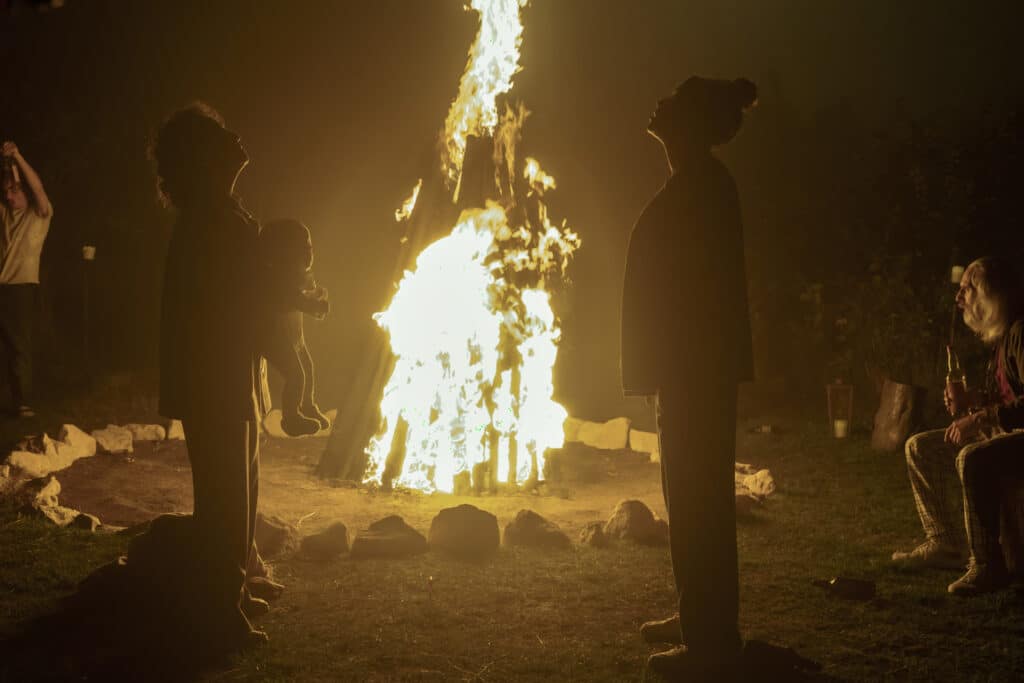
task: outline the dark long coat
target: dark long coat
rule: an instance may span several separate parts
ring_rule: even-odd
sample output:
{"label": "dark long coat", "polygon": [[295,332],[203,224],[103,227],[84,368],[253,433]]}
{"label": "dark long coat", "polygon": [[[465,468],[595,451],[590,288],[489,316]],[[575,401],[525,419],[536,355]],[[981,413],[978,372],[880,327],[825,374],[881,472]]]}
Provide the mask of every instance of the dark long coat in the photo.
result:
{"label": "dark long coat", "polygon": [[642,213],[632,233],[627,256],[621,314],[621,379],[625,395],[652,395],[672,384],[715,381],[738,383],[753,378],[752,349],[746,283],[741,215],[735,183],[725,166],[710,154],[689,161],[675,173]]}
{"label": "dark long coat", "polygon": [[167,253],[161,311],[159,412],[166,417],[184,419],[215,416],[225,420],[257,420],[265,408],[261,365],[255,341],[259,318],[258,223],[235,202],[226,200],[222,204],[184,210],[178,215]]}

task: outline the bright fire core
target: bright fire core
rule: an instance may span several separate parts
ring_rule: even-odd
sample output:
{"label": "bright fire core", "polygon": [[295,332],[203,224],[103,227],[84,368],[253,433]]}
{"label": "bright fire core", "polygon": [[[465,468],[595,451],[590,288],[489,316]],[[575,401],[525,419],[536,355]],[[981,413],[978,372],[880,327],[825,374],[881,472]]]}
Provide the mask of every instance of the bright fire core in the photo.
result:
{"label": "bright fire core", "polygon": [[[480,14],[480,27],[447,119],[440,170],[446,178],[453,201],[457,201],[468,137],[494,137],[495,163],[526,182],[526,197],[515,197],[513,181],[503,191],[496,181],[494,197],[483,206],[464,209],[451,233],[426,247],[402,278],[387,309],[373,317],[388,334],[396,365],[381,398],[381,427],[368,445],[368,481],[429,491],[453,492],[461,483],[480,489],[536,482],[542,475],[546,450],[563,446],[564,408],[551,398],[559,332],[546,283],[560,278],[580,240],[567,226],[551,224],[541,198],[556,185],[533,158],[518,164],[514,151],[526,111],[499,113],[496,99],[510,90],[518,65],[522,28],[519,12],[529,0],[473,0],[471,8]],[[395,217],[402,221],[413,212],[420,184]],[[513,210],[528,204],[533,210]]]}

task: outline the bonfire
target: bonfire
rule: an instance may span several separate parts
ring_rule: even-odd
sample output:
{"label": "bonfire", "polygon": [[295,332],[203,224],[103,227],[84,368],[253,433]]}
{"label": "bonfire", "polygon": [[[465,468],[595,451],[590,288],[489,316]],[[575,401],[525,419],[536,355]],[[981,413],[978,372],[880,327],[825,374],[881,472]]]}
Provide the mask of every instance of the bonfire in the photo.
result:
{"label": "bonfire", "polygon": [[[529,0],[474,0],[469,8],[479,14],[480,26],[446,120],[438,162],[432,176],[421,179],[395,215],[421,237],[409,243],[416,251],[397,284],[389,305],[373,317],[388,337],[392,361],[379,406],[380,423],[365,449],[368,460],[364,480],[387,488],[398,486],[426,491],[457,492],[508,489],[534,485],[542,479],[546,452],[563,446],[566,410],[553,399],[553,370],[557,359],[560,330],[552,306],[552,292],[563,283],[572,254],[580,245],[579,236],[564,223],[551,220],[543,199],[557,184],[535,158],[520,159],[516,153],[528,111],[508,99],[518,67],[523,30],[521,14]],[[423,233],[438,237],[424,241]]]}

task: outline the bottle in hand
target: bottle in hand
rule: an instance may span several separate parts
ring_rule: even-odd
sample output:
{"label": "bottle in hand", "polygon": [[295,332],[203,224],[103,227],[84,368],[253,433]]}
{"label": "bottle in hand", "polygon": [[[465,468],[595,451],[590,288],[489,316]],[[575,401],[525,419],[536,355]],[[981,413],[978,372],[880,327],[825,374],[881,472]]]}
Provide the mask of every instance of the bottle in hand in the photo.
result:
{"label": "bottle in hand", "polygon": [[947,370],[944,397],[947,409],[952,416],[959,417],[967,412],[967,390],[965,374],[962,369],[957,355],[950,345],[947,345]]}

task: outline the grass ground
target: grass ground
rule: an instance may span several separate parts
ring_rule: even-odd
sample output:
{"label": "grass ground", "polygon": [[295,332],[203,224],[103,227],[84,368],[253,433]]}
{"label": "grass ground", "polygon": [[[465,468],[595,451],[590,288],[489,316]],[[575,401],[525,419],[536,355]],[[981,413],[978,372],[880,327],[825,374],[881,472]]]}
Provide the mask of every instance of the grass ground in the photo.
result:
{"label": "grass ground", "polygon": [[[675,601],[666,549],[621,545],[602,550],[584,547],[556,554],[504,549],[487,564],[466,564],[430,554],[403,561],[338,560],[319,564],[289,554],[274,561],[275,574],[288,590],[258,625],[270,634],[270,644],[203,674],[205,680],[330,681],[627,681],[644,679],[644,659],[654,650],[641,643],[636,630],[643,620],[669,614]],[[1013,681],[1024,673],[1024,593],[1013,590],[969,600],[952,598],[944,591],[956,572],[907,573],[888,566],[889,553],[916,542],[919,530],[901,455],[871,452],[865,433],[834,441],[820,424],[779,418],[773,434],[751,434],[742,429],[737,459],[772,469],[780,490],[738,528],[741,578],[741,626],[744,636],[790,647],[821,664],[827,677],[852,681]],[[48,610],[94,568],[124,551],[121,536],[55,530],[7,511],[0,513],[0,629],[5,632]],[[622,455],[602,454],[588,461],[589,472],[548,497],[481,498],[470,501],[495,512],[503,525],[519,507],[533,507],[573,533],[584,519],[604,517],[617,497],[640,496],[659,512],[657,468]],[[424,532],[432,513],[464,499],[424,496],[394,500],[310,484],[298,495],[284,496],[281,473],[268,466],[268,504],[286,517],[297,515],[312,500],[329,500],[334,514],[356,528],[395,510]],[[876,581],[878,597],[866,603],[840,600],[811,585],[810,580],[840,575]],[[268,461],[288,457],[269,448]]]}

